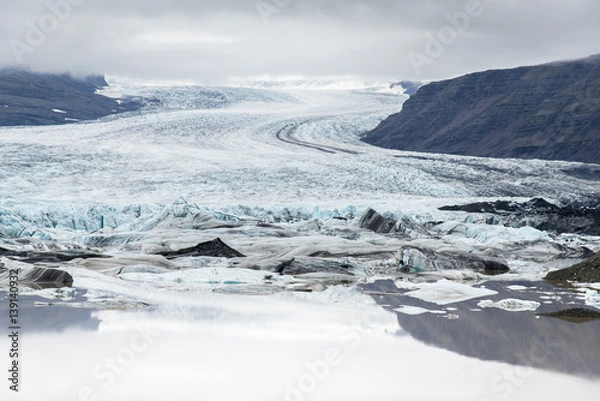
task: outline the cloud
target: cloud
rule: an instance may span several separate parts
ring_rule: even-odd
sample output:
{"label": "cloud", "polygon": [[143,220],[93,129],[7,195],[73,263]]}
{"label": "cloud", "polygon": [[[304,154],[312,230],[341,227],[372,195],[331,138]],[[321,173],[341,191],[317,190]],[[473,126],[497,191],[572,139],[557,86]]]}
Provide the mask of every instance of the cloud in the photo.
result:
{"label": "cloud", "polygon": [[[508,0],[258,0],[172,0],[34,0],[27,2],[16,2],[0,16],[0,66],[16,65],[47,71],[69,71],[79,73],[100,73],[150,79],[187,79],[205,83],[224,82],[229,78],[260,75],[353,76],[369,78],[438,79],[478,70],[523,65],[600,53],[600,1],[586,0],[571,3],[557,0],[512,1]],[[465,29],[452,23],[479,2],[478,12],[468,18]],[[432,52],[440,36],[445,41],[437,52]],[[417,69],[412,55],[423,56]]]}

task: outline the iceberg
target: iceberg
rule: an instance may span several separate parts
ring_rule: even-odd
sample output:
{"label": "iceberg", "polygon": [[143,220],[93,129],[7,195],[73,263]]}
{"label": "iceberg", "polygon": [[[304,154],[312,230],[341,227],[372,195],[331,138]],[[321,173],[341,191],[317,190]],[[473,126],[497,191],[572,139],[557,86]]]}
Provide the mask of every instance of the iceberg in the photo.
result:
{"label": "iceberg", "polygon": [[598,291],[594,290],[587,290],[585,296],[585,301],[586,305],[592,306],[600,309],[600,295]]}
{"label": "iceberg", "polygon": [[414,316],[421,315],[427,313],[444,314],[447,312],[443,311],[432,311],[428,309],[420,307],[410,306],[401,306],[401,307],[393,309],[394,311],[408,315]]}
{"label": "iceberg", "polygon": [[477,305],[481,308],[496,308],[512,312],[530,311],[534,311],[538,309],[541,303],[535,301],[531,301],[518,299],[506,299],[498,301],[486,300],[480,301]]}
{"label": "iceberg", "polygon": [[446,280],[441,280],[434,283],[428,283],[422,284],[420,289],[408,292],[405,295],[428,302],[434,303],[438,305],[446,305],[466,301],[472,299],[489,296],[497,294],[497,291],[492,290],[480,287],[473,287],[463,284],[461,284]]}

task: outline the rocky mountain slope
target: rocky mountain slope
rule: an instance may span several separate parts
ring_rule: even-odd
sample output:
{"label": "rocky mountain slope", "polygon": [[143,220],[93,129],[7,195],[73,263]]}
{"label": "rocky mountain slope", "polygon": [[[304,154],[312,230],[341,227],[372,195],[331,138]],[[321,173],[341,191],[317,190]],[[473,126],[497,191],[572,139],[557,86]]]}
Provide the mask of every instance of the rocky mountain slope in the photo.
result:
{"label": "rocky mountain slope", "polygon": [[0,126],[41,125],[62,124],[74,122],[81,120],[90,120],[121,112],[134,110],[142,106],[139,102],[132,100],[118,100],[96,94],[97,89],[108,86],[103,76],[91,76],[79,79],[65,74],[41,74],[21,70],[5,69],[0,71]]}
{"label": "rocky mountain slope", "polygon": [[431,83],[422,87],[405,103],[401,112],[391,116],[363,138],[365,142],[381,147],[413,151],[504,158],[533,158],[600,163],[600,54],[585,59],[503,70],[493,70],[475,73],[453,79]]}
{"label": "rocky mountain slope", "polygon": [[565,269],[549,272],[545,279],[552,282],[578,282],[589,283],[598,282],[600,279],[600,252],[582,262]]}

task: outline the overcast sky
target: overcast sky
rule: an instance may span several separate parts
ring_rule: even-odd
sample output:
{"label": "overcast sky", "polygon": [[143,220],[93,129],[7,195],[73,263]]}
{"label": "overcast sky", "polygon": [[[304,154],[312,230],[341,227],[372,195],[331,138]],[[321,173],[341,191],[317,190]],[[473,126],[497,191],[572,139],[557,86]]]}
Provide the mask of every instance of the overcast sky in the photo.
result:
{"label": "overcast sky", "polygon": [[0,66],[20,65],[40,70],[98,73],[144,79],[190,80],[202,83],[222,83],[233,77],[268,77],[294,76],[317,77],[354,76],[369,79],[409,79],[428,80],[446,78],[474,71],[540,63],[555,60],[576,58],[600,53],[600,0],[368,0],[30,0],[16,1],[0,0]]}

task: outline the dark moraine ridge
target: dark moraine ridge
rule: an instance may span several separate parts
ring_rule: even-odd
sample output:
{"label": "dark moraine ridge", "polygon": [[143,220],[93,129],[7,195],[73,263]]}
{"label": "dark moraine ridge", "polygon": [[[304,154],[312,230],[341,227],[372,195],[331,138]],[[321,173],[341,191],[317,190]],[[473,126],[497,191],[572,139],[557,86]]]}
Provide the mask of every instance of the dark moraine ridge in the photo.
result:
{"label": "dark moraine ridge", "polygon": [[97,94],[96,90],[109,85],[103,76],[92,76],[77,78],[67,74],[46,74],[14,69],[0,69],[0,126],[51,125],[72,123],[77,121],[92,120],[113,114],[136,110],[142,106],[141,102],[135,99],[115,99]]}
{"label": "dark moraine ridge", "polygon": [[555,283],[580,282],[581,283],[593,283],[600,282],[600,252],[582,262],[565,269],[549,272],[545,278],[548,281]]}
{"label": "dark moraine ridge", "polygon": [[510,227],[519,227],[530,226],[540,230],[559,234],[564,233],[571,233],[593,235],[600,235],[600,203],[594,201],[595,207],[572,205],[557,206],[541,198],[534,198],[527,202],[521,203],[510,201],[480,202],[463,205],[443,206],[438,209],[448,211],[462,211],[470,213],[480,213],[486,215],[491,223],[497,222]]}
{"label": "dark moraine ridge", "polygon": [[458,78],[431,83],[420,87],[416,94],[405,102],[402,111],[389,117],[373,130],[365,135],[363,141],[376,146],[401,150],[487,157],[562,160],[600,164],[600,54],[583,59],[502,70],[493,70],[466,75]]}

